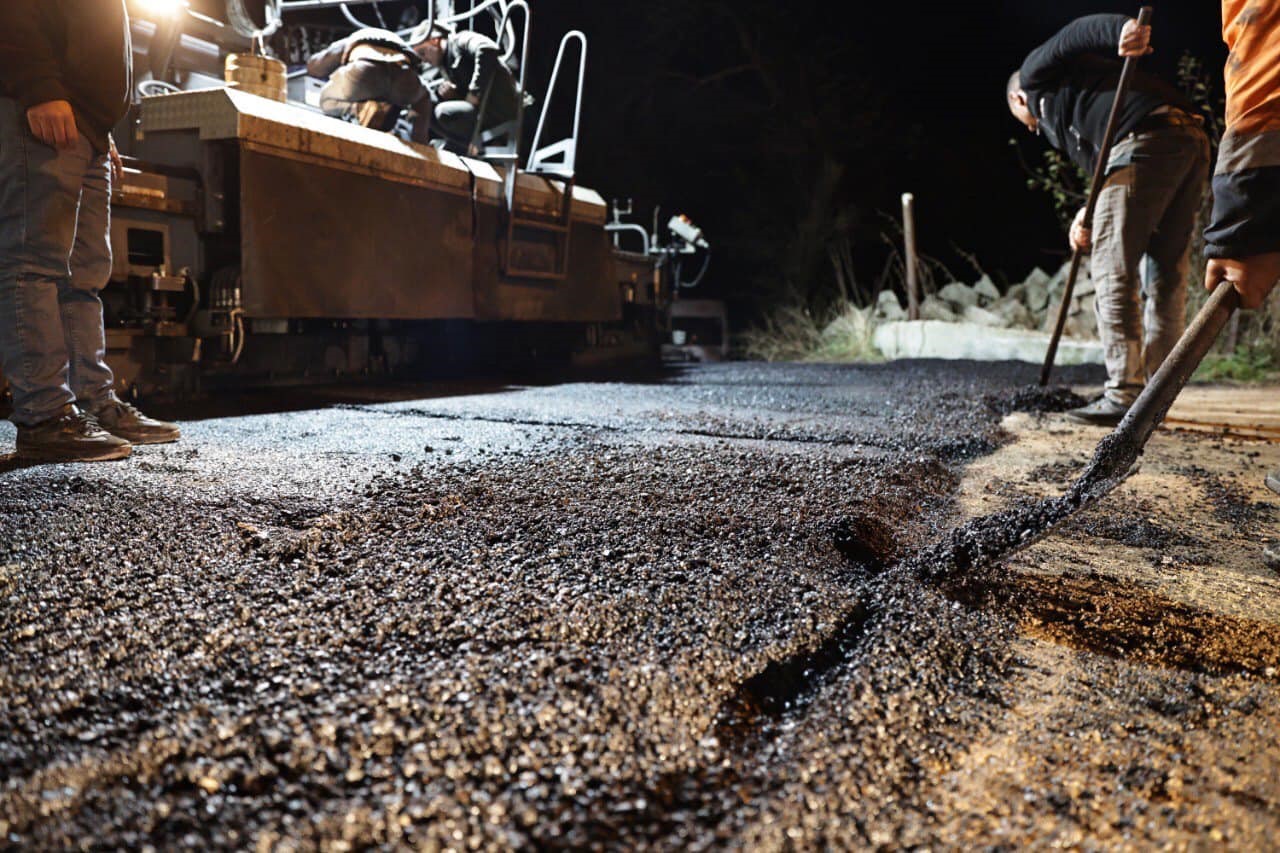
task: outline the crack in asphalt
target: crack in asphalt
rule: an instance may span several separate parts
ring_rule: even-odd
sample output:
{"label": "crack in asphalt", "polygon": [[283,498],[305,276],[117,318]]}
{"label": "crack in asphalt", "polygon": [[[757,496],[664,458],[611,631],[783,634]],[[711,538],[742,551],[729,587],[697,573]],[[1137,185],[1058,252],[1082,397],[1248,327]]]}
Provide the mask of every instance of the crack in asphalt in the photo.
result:
{"label": "crack in asphalt", "polygon": [[459,422],[493,423],[502,425],[559,428],[619,434],[648,433],[702,437],[731,440],[776,442],[805,445],[863,448],[891,453],[894,447],[863,438],[857,440],[806,435],[781,435],[774,433],[747,433],[688,428],[666,428],[650,426],[628,428],[608,424],[516,418],[505,418],[472,414],[446,413],[415,409],[389,410],[375,406],[344,404],[333,408],[344,411],[352,411],[389,417],[406,417]]}

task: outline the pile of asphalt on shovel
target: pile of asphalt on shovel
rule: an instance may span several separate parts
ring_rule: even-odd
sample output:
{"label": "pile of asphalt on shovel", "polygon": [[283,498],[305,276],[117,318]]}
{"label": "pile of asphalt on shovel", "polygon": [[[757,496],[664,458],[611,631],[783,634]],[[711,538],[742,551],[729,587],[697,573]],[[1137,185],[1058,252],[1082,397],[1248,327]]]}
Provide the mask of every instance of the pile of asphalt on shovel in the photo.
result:
{"label": "pile of asphalt on shovel", "polygon": [[[239,506],[241,546],[280,586],[240,584],[209,604],[254,629],[280,632],[261,648],[238,651],[233,636],[218,642],[229,666],[172,660],[174,682],[199,694],[163,687],[130,699],[129,726],[145,728],[148,701],[165,707],[160,733],[101,773],[55,770],[23,787],[23,762],[69,746],[48,733],[44,710],[2,707],[16,734],[0,737],[0,766],[11,779],[0,790],[0,844],[47,846],[171,844],[238,848],[250,842],[349,849],[370,845],[695,847],[932,842],[928,810],[915,799],[922,785],[1007,702],[1000,688],[1011,667],[1015,619],[983,604],[990,592],[1008,589],[999,562],[1104,492],[1132,466],[1138,449],[1104,442],[1083,477],[1062,497],[1032,502],[955,527],[944,526],[954,474],[936,458],[897,459],[889,468],[861,462],[834,466],[742,455],[739,472],[712,468],[704,451],[684,448],[644,454],[598,450],[577,461],[533,462],[378,480],[366,490],[367,502],[299,523],[319,506],[284,513]],[[751,650],[753,626],[709,621],[647,576],[647,555],[606,552],[612,596],[592,614],[557,601],[508,601],[516,584],[466,561],[477,539],[534,573],[560,571],[561,595],[590,594],[594,566],[559,569],[552,543],[599,544],[600,530],[559,528],[553,510],[577,493],[605,510],[650,506],[653,540],[676,534],[658,495],[673,469],[709,486],[708,496],[792,488],[798,477],[846,490],[863,475],[864,510],[832,524],[828,540],[846,559],[836,575],[815,581],[794,570],[815,624],[781,654],[729,652],[740,633]],[[765,554],[794,540],[789,520],[765,521],[710,498],[708,527],[678,563],[694,593],[720,536]],[[458,587],[432,586],[436,607],[425,606],[407,562],[396,585],[386,588],[381,564],[431,550],[433,572],[460,579]],[[728,580],[741,611],[776,629],[775,593],[744,573]],[[1063,391],[1024,390],[988,401],[994,416],[1013,410],[1059,411],[1081,402]],[[643,621],[661,618],[719,639],[705,650],[681,649]],[[500,491],[552,519],[520,528],[494,496]],[[300,696],[271,665],[273,657],[314,674]],[[321,624],[294,625],[299,603],[331,614]],[[335,640],[330,655],[290,658],[322,641]],[[660,662],[678,653],[688,658],[682,672],[665,672]],[[439,540],[440,525],[452,523],[457,548]],[[85,713],[63,696],[66,725]],[[482,640],[457,626],[488,621]],[[461,587],[463,578],[484,583],[480,595]],[[621,521],[591,516],[601,530]]]}

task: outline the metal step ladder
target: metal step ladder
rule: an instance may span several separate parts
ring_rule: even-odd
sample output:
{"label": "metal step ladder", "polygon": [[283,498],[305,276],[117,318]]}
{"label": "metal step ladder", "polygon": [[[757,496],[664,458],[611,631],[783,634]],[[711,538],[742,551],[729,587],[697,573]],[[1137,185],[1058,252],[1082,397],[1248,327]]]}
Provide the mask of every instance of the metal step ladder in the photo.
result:
{"label": "metal step ladder", "polygon": [[[575,181],[575,168],[587,56],[587,39],[583,32],[575,30],[566,34],[561,41],[532,145],[527,167],[521,170],[517,159],[508,166],[505,178],[506,236],[502,257],[503,274],[512,278],[552,281],[563,281],[568,275]],[[571,136],[554,143],[541,146],[548,115],[554,102],[561,71],[570,48],[576,45],[579,49],[576,90]],[[546,180],[560,195],[557,211],[549,215],[529,215],[518,210],[516,204],[516,187],[521,172]],[[551,263],[545,263],[549,253]]]}

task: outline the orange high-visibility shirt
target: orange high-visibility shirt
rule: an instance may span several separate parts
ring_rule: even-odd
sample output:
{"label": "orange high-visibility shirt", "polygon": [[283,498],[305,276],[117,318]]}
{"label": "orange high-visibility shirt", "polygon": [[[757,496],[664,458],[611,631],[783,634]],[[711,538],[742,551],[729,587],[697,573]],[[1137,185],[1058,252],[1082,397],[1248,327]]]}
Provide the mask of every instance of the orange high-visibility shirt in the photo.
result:
{"label": "orange high-visibility shirt", "polygon": [[1227,98],[1227,123],[1234,133],[1252,133],[1280,129],[1280,3],[1275,0],[1223,0],[1223,26],[1224,38],[1230,50],[1225,75]]}

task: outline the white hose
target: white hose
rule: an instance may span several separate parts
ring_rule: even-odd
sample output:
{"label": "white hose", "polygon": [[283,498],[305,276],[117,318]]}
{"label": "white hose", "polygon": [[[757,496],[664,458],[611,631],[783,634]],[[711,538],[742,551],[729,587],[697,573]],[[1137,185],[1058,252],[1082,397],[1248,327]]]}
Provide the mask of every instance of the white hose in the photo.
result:
{"label": "white hose", "polygon": [[[498,21],[506,16],[506,5],[505,0],[486,0],[466,12],[459,13],[447,18],[435,19],[434,14],[434,2],[432,6],[432,12],[428,19],[433,22],[444,25],[451,25],[474,18],[480,13],[494,6],[499,6],[498,12],[490,14]],[[504,62],[510,60],[516,49],[516,43],[514,23],[508,19],[505,33],[499,34],[499,47],[503,41],[509,41],[509,46],[502,56]],[[403,38],[407,38],[417,27],[402,30],[398,34]],[[354,20],[354,17],[349,15],[347,20]]]}
{"label": "white hose", "polygon": [[345,3],[339,6],[340,11],[350,24],[359,29],[366,29],[370,26],[360,21],[349,9]]}
{"label": "white hose", "polygon": [[233,326],[232,333],[234,343],[231,364],[237,364],[243,352],[247,336],[243,309],[235,308],[230,313],[230,317]]}

